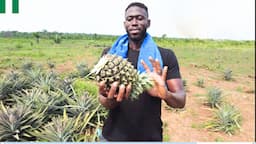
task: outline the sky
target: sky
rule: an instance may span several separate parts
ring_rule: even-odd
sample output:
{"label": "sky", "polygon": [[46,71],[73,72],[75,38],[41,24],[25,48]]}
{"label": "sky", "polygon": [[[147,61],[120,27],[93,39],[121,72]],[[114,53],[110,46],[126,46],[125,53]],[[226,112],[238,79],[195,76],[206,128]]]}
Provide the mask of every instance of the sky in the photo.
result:
{"label": "sky", "polygon": [[[149,10],[149,17],[151,20],[151,25],[148,31],[152,36],[161,36],[165,35],[172,38],[190,38],[213,39],[249,40],[255,40],[255,0],[136,0],[146,4]],[[12,5],[11,0],[6,0],[6,14],[0,14],[0,31],[5,31],[14,30],[24,32],[33,32],[46,30],[50,32],[58,32],[98,34],[120,35],[125,34],[123,23],[124,19],[124,11],[129,3],[135,1],[135,0],[19,0],[19,14],[12,14],[11,11]]]}

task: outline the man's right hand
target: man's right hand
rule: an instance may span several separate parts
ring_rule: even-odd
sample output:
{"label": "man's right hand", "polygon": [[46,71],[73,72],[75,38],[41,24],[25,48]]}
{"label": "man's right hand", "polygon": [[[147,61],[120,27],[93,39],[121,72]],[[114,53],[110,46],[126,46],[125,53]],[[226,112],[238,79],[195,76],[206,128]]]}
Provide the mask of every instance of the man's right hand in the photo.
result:
{"label": "man's right hand", "polygon": [[120,102],[125,98],[126,99],[128,98],[131,92],[131,84],[130,84],[126,87],[122,83],[120,86],[118,82],[116,82],[112,83],[111,88],[108,90],[106,89],[105,82],[104,83],[103,81],[98,84],[99,86],[99,95],[100,95],[99,99],[101,104],[107,108],[111,109],[112,108],[113,108]]}

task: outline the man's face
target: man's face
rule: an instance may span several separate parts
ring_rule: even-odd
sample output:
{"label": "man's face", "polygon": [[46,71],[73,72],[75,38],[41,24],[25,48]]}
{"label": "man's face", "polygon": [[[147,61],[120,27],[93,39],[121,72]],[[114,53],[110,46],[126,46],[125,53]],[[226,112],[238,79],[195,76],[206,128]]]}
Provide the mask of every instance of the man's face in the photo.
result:
{"label": "man's face", "polygon": [[134,41],[139,41],[143,39],[145,35],[146,31],[146,30],[150,25],[150,20],[149,20],[146,12],[145,9],[136,6],[132,6],[127,10],[125,14],[125,18],[124,25],[127,33],[130,39]]}

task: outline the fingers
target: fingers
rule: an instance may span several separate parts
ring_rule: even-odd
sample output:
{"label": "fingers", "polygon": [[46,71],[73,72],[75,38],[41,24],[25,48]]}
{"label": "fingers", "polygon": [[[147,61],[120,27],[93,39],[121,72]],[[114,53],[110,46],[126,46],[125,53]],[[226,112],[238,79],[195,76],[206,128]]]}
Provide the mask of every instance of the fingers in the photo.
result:
{"label": "fingers", "polygon": [[[154,72],[158,74],[161,74],[161,70],[162,72],[161,68],[160,63],[158,59],[156,59],[154,60],[150,55],[149,60],[152,65],[153,71]],[[149,67],[142,59],[141,62],[147,73],[151,72]]]}
{"label": "fingers", "polygon": [[162,78],[165,82],[166,78],[168,69],[168,66],[164,66],[162,73]]}
{"label": "fingers", "polygon": [[102,82],[98,83],[99,89],[99,93],[104,96],[107,97],[105,86],[105,82],[104,81],[100,81]]}
{"label": "fingers", "polygon": [[[112,83],[111,87],[108,92],[107,90],[106,92],[105,86],[105,82],[101,82],[97,85],[99,86],[99,90],[100,94],[106,97],[108,98],[106,99],[116,99],[117,102],[120,102],[124,99],[122,98],[126,98],[127,99],[131,92],[131,85],[130,83],[127,87],[124,85],[123,84],[119,85],[119,82],[116,82]],[[118,90],[118,94],[117,92]]]}
{"label": "fingers", "polygon": [[109,90],[108,94],[107,98],[108,96],[108,99],[113,99],[115,94],[118,87],[118,82],[114,82],[111,86],[110,90]]}
{"label": "fingers", "polygon": [[119,91],[116,99],[117,102],[121,102],[123,99],[125,91],[125,85],[121,84],[119,87]]}
{"label": "fingers", "polygon": [[131,92],[132,88],[131,84],[129,84],[126,88],[125,93],[126,91],[125,96],[125,97],[127,100]]}
{"label": "fingers", "polygon": [[153,67],[153,72],[155,72],[159,74],[161,73],[161,68],[160,63],[158,59],[156,59],[154,60],[150,55],[149,59]]}
{"label": "fingers", "polygon": [[145,64],[144,60],[141,60],[141,64],[142,64],[147,73],[150,73],[150,69],[146,63]]}

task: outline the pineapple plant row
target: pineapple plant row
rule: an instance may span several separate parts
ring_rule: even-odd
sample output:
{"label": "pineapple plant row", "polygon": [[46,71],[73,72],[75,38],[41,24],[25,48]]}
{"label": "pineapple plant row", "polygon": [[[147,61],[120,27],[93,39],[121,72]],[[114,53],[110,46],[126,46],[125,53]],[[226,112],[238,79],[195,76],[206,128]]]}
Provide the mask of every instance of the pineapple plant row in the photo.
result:
{"label": "pineapple plant row", "polygon": [[132,88],[132,90],[129,98],[132,100],[138,99],[139,94],[140,94],[145,90],[149,89],[153,86],[153,82],[150,78],[146,73],[141,73],[140,75],[136,69],[135,69],[131,63],[119,56],[112,54],[106,54],[101,58],[91,71],[89,75],[93,75],[91,76],[94,77],[96,81],[101,82],[99,81],[104,81],[107,89],[110,89],[112,83],[116,81],[126,86],[130,84],[131,84]]}
{"label": "pineapple plant row", "polygon": [[[30,64],[26,64],[20,69],[7,75],[0,80],[0,141],[29,141],[62,142],[70,142],[97,141],[97,129],[101,127],[106,116],[107,112],[100,104],[97,99],[96,92],[89,91],[90,93],[85,89],[77,93],[78,89],[74,83],[77,79],[83,80],[79,74],[71,74],[63,78],[55,72],[54,73],[53,67],[48,71]],[[97,91],[97,87],[95,84],[95,91]]]}

